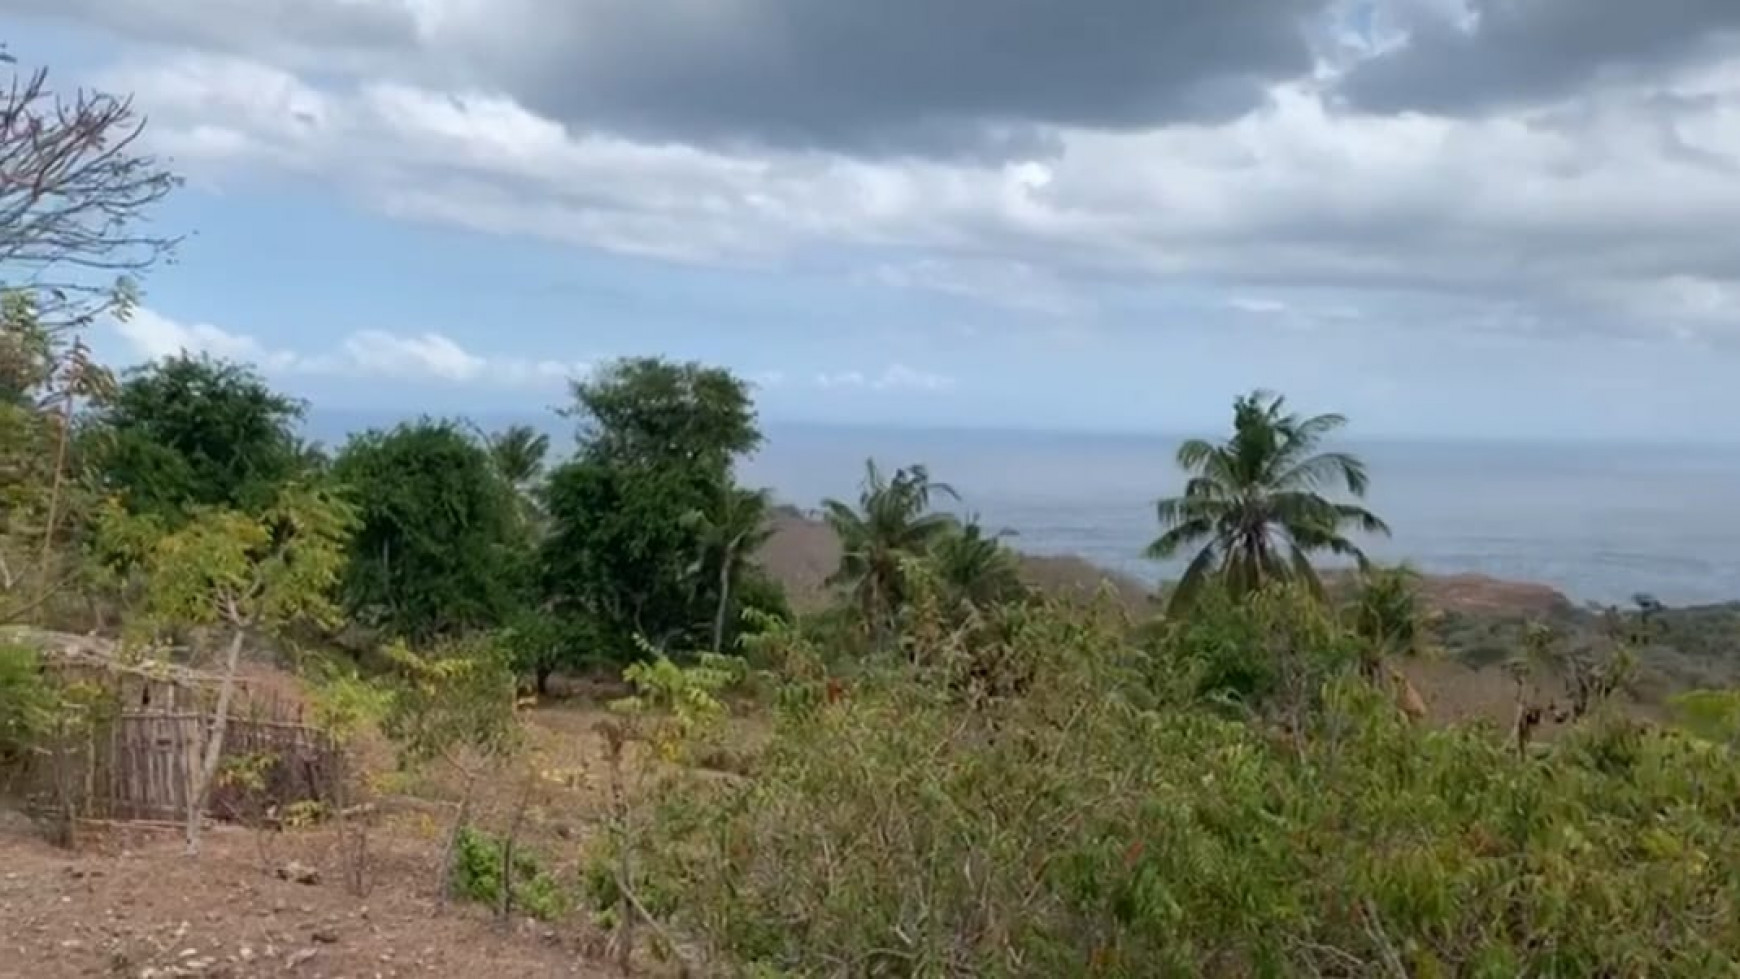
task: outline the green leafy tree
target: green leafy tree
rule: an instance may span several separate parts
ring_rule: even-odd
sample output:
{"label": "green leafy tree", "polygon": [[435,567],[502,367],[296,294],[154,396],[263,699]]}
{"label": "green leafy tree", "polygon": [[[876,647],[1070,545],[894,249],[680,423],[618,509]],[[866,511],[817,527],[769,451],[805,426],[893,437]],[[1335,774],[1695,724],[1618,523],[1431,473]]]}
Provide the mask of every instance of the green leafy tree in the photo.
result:
{"label": "green leafy tree", "polygon": [[732,464],[761,443],[748,386],[725,370],[655,359],[617,361],[573,387],[574,405],[563,414],[579,421],[579,452],[551,473],[543,496],[550,526],[540,545],[542,577],[548,607],[603,643],[612,658],[639,658],[635,636],[643,636],[657,647],[705,642],[707,623],[715,620],[721,600],[717,566],[697,567],[696,556],[706,551],[704,528],[710,523],[691,514],[718,513],[717,501],[735,491]]}
{"label": "green leafy tree", "polygon": [[354,436],[336,457],[330,473],[355,503],[360,523],[352,539],[343,592],[346,608],[362,622],[417,641],[476,629],[501,627],[528,598],[529,552],[518,521],[512,489],[497,472],[488,450],[451,422],[424,420]]}
{"label": "green leafy tree", "polygon": [[759,447],[761,440],[749,386],[726,370],[693,363],[676,363],[656,358],[632,358],[609,363],[592,378],[572,383],[573,406],[562,413],[579,422],[579,442],[584,455],[616,464],[664,467],[680,465],[713,474],[728,470],[733,461]]}
{"label": "green leafy tree", "polygon": [[540,543],[540,564],[547,604],[552,612],[569,620],[575,633],[594,635],[603,647],[598,657],[617,662],[637,657],[633,639],[638,634],[659,645],[699,643],[714,610],[713,589],[694,573],[694,556],[699,550],[699,535],[687,518],[711,497],[710,488],[682,468],[623,467],[584,457],[554,470],[545,493],[552,526]]}
{"label": "green leafy tree", "polygon": [[700,548],[691,574],[711,577],[716,582],[717,603],[713,621],[711,650],[724,652],[729,613],[736,585],[740,582],[756,551],[771,535],[769,494],[764,490],[748,490],[726,484],[720,486],[711,507],[691,511],[687,522],[698,532]]}
{"label": "green leafy tree", "polygon": [[550,444],[549,436],[527,425],[515,425],[486,438],[490,456],[499,474],[513,489],[518,513],[529,535],[534,536],[542,532],[543,521],[538,499]]}
{"label": "green leafy tree", "polygon": [[[344,502],[320,489],[292,485],[258,515],[223,509],[196,510],[181,528],[155,541],[144,558],[145,599],[150,623],[162,628],[215,627],[228,632],[221,683],[198,770],[194,774],[187,815],[186,837],[189,854],[199,852],[200,815],[217,774],[242,650],[252,636],[280,634],[300,623],[336,626],[340,612],[333,599],[345,561],[345,547],[354,519]],[[143,519],[116,514],[110,518],[123,523]]]}
{"label": "green leafy tree", "polygon": [[924,465],[898,469],[889,478],[869,459],[857,507],[832,498],[823,501],[823,516],[842,544],[841,564],[828,583],[847,588],[872,638],[884,638],[906,595],[904,562],[920,559],[958,526],[953,516],[930,509],[933,495],[959,499],[952,487],[932,480]]}
{"label": "green leafy tree", "polygon": [[940,583],[956,600],[983,607],[1017,598],[1025,592],[1017,557],[1002,541],[1014,531],[989,532],[974,518],[940,536],[932,547],[931,554]]}
{"label": "green leafy tree", "polygon": [[0,295],[0,623],[12,622],[36,612],[70,585],[80,570],[75,544],[95,504],[82,476],[82,461],[74,451],[73,435],[79,409],[111,392],[114,378],[91,360],[88,348],[77,337],[51,331],[41,320],[33,296],[16,290]]}
{"label": "green leafy tree", "polygon": [[307,466],[307,451],[297,435],[305,405],[272,390],[252,368],[204,356],[180,355],[142,366],[126,373],[113,399],[98,412],[86,438],[103,487],[120,494],[132,512],[157,514],[172,523],[186,518],[195,507],[223,507],[256,513],[273,503],[282,487]]}
{"label": "green leafy tree", "polygon": [[1352,529],[1386,535],[1389,529],[1377,516],[1357,504],[1333,500],[1320,492],[1338,486],[1356,499],[1364,496],[1369,481],[1362,461],[1349,453],[1319,450],[1324,438],[1346,424],[1344,416],[1329,414],[1307,417],[1286,413],[1284,398],[1257,391],[1234,402],[1234,434],[1222,444],[1193,438],[1178,448],[1177,463],[1189,475],[1182,495],[1160,501],[1156,509],[1163,532],[1146,550],[1153,559],[1170,559],[1186,549],[1198,549],[1171,596],[1173,611],[1187,607],[1209,575],[1218,575],[1235,595],[1252,593],[1272,581],[1298,579],[1317,592],[1322,590],[1309,555],[1322,551],[1355,559],[1362,567],[1367,563],[1362,550],[1345,534]]}

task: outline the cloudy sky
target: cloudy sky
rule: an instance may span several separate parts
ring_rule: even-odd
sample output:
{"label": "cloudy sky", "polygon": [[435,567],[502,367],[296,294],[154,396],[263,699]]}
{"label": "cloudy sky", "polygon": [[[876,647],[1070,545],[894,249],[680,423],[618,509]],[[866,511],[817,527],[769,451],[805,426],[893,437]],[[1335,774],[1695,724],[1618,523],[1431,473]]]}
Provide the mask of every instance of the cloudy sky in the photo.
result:
{"label": "cloudy sky", "polygon": [[1735,438],[1740,388],[1740,4],[1730,0],[712,0],[0,0],[0,33],[21,63],[50,65],[59,81],[131,92],[150,118],[149,143],[189,179],[158,223],[193,233],[176,264],[149,279],[144,310],[100,338],[111,357],[133,360],[191,347],[255,361],[284,385],[332,410],[533,411],[560,399],[564,377],[608,357],[652,352],[725,364],[756,380],[769,418],[979,426],[1191,430],[1219,425],[1235,391],[1280,388],[1307,407],[1345,410],[1367,434]]}

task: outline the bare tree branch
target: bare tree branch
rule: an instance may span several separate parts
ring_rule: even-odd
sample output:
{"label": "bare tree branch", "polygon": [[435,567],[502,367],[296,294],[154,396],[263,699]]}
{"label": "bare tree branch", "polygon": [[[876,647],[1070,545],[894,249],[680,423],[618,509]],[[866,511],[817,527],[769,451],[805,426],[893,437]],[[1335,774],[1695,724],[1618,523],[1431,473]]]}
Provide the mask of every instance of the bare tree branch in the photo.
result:
{"label": "bare tree branch", "polygon": [[181,182],[160,161],[136,147],[146,122],[135,110],[131,98],[79,88],[64,94],[52,90],[46,68],[20,69],[14,58],[0,50],[0,62],[13,66],[10,79],[0,83],[0,287],[36,292],[42,321],[58,330],[77,328],[108,312],[125,313],[133,299],[135,277],[170,259],[180,238],[153,234],[145,227],[150,209]]}

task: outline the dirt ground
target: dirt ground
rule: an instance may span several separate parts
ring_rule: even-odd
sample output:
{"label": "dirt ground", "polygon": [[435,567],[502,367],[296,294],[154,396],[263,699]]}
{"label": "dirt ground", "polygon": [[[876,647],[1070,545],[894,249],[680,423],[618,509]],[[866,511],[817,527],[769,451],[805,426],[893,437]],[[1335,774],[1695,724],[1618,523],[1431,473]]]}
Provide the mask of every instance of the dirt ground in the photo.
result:
{"label": "dirt ground", "polygon": [[[346,860],[338,832],[330,826],[274,832],[221,823],[210,824],[200,857],[188,858],[177,827],[133,824],[82,825],[75,850],[56,849],[24,818],[0,805],[0,979],[292,977],[299,979],[385,979],[389,977],[596,977],[620,974],[607,959],[608,938],[581,909],[549,924],[519,918],[504,926],[478,905],[438,906],[434,874],[466,778],[439,763],[411,778],[389,774],[391,751],[365,739],[352,757],[374,776],[367,894],[355,897],[345,885]],[[498,834],[514,823],[519,850],[534,853],[550,872],[575,880],[586,843],[607,820],[611,777],[598,724],[613,717],[591,691],[528,712],[525,750],[510,766],[478,769],[469,807],[471,825]],[[628,795],[654,790],[653,776],[668,768],[638,744],[625,752],[624,783]],[[762,725],[751,718],[730,723],[732,744],[748,743],[762,735]],[[276,872],[295,863],[318,870],[318,884],[281,880]],[[638,959],[637,974],[655,976],[670,971],[668,965]]]}
{"label": "dirt ground", "polygon": [[438,908],[432,897],[428,846],[396,835],[375,841],[373,886],[365,897],[352,896],[344,885],[333,834],[315,831],[278,834],[269,851],[274,868],[294,859],[320,871],[319,883],[305,884],[279,879],[264,866],[255,832],[235,827],[215,827],[199,858],[188,858],[174,831],[126,829],[82,841],[76,853],[56,849],[18,828],[0,829],[0,977],[7,979],[60,979],[64,977],[306,977],[312,979],[431,976],[591,977],[613,974],[595,958],[600,936],[527,922],[501,928],[476,908]]}

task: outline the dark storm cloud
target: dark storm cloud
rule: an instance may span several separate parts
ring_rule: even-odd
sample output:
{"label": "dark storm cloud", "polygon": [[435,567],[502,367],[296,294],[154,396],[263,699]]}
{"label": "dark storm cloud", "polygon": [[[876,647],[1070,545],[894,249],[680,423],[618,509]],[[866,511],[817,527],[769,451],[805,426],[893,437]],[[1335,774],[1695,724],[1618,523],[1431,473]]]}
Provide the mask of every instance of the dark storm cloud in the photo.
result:
{"label": "dark storm cloud", "polygon": [[1265,85],[1311,71],[1311,40],[1326,0],[714,0],[706,4],[667,0],[572,0],[536,4],[549,12],[535,40],[503,34],[491,65],[530,106],[573,124],[685,141],[745,143],[877,153],[997,152],[1051,124],[1133,130],[1173,122],[1228,118],[1262,103]]}
{"label": "dark storm cloud", "polygon": [[1558,99],[1600,79],[1612,77],[1646,79],[1680,63],[1731,46],[1740,36],[1740,0],[1471,0],[1479,19],[1470,31],[1439,18],[1415,17],[1409,43],[1359,66],[1339,85],[1339,92],[1353,107],[1376,112],[1415,110],[1454,115]]}

